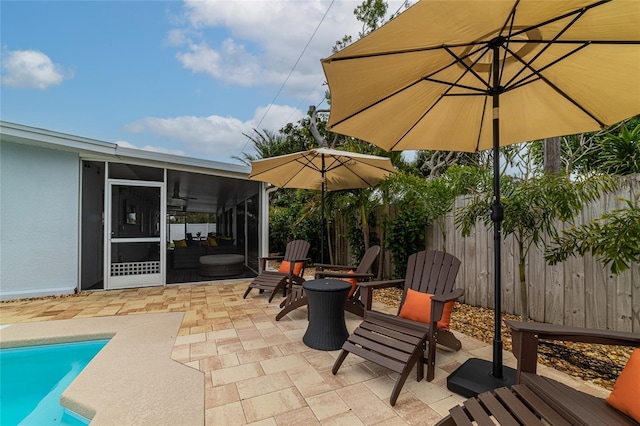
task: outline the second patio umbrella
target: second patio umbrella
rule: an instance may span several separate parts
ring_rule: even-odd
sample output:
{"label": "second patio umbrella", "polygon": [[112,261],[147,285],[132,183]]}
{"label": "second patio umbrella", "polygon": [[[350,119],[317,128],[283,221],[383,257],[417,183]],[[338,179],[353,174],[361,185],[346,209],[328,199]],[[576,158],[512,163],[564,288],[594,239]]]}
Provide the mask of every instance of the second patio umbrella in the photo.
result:
{"label": "second patio umbrella", "polygon": [[329,126],[331,131],[363,139],[388,150],[424,149],[472,152],[492,148],[494,157],[494,204],[491,212],[494,223],[494,287],[495,315],[492,371],[484,371],[484,365],[478,362],[468,369],[481,390],[500,386],[503,379],[501,329],[500,225],[503,210],[500,200],[499,171],[499,146],[520,142],[596,130],[640,113],[640,1],[564,1],[508,0],[446,1],[422,0],[382,27],[330,57],[322,61],[332,99]]}
{"label": "second patio umbrella", "polygon": [[249,179],[267,182],[281,188],[292,188],[321,190],[321,263],[324,263],[324,191],[330,191],[373,187],[395,170],[389,158],[362,154],[325,148],[318,148],[311,150],[253,161],[251,164],[252,168]]}

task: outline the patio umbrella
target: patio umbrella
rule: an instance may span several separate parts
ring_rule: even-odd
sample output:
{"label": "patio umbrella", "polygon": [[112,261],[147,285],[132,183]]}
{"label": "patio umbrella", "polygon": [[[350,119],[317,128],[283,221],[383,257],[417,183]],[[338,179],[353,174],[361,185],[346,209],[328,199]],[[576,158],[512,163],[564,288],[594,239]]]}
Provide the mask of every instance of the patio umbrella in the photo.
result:
{"label": "patio umbrella", "polygon": [[253,161],[249,179],[267,182],[281,188],[292,188],[321,190],[321,263],[324,263],[324,201],[325,191],[330,191],[373,187],[395,170],[389,158],[362,154],[325,148],[317,148],[311,150]]}
{"label": "patio umbrella", "polygon": [[472,152],[492,148],[494,158],[494,201],[491,214],[494,222],[494,274],[495,310],[493,363],[487,366],[474,361],[462,374],[481,376],[469,378],[484,390],[503,385],[502,344],[500,337],[501,312],[500,225],[503,213],[499,187],[499,146],[526,141],[596,130],[640,113],[640,1],[551,1],[515,0],[440,1],[422,0],[369,35],[322,61],[332,98],[329,125],[331,131],[363,139],[388,150],[424,149]]}

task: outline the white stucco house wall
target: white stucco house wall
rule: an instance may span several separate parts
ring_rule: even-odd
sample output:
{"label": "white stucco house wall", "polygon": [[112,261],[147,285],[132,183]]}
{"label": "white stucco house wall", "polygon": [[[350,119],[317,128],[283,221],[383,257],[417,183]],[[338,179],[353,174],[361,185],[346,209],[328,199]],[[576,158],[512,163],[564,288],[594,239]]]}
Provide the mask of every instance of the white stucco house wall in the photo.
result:
{"label": "white stucco house wall", "polygon": [[[6,300],[75,293],[84,290],[166,285],[172,252],[167,224],[170,210],[208,212],[218,216],[218,227],[234,237],[238,252],[245,256],[245,266],[256,269],[253,259],[266,252],[266,207],[265,184],[247,180],[250,167],[120,147],[116,144],[0,121],[0,300]],[[257,212],[258,221],[252,222]]]}

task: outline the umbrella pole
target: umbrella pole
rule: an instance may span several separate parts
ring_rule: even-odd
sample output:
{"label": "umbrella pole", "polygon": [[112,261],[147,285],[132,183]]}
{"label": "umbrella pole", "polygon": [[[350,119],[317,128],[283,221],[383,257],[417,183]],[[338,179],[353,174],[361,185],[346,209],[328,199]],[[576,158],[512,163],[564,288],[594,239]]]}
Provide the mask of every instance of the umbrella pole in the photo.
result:
{"label": "umbrella pole", "polygon": [[325,231],[324,206],[325,184],[325,159],[323,153],[322,157],[321,184],[321,217],[320,226],[321,230],[320,234],[321,238],[321,264],[324,264],[324,250],[325,240],[324,236]]}
{"label": "umbrella pole", "polygon": [[502,41],[498,38],[492,42],[493,55],[492,74],[493,81],[491,90],[492,100],[493,151],[494,201],[491,210],[491,218],[494,224],[494,323],[493,362],[489,363],[484,360],[473,358],[466,361],[447,378],[447,388],[466,397],[474,397],[479,394],[504,386],[509,386],[515,384],[516,372],[513,368],[503,368],[503,359],[501,333],[501,223],[504,215],[503,208],[500,199],[500,161],[499,106],[499,96],[501,91],[499,75],[499,47]]}
{"label": "umbrella pole", "polygon": [[493,147],[494,201],[491,211],[491,217],[494,224],[494,329],[493,352],[493,377],[497,379],[503,379],[503,359],[501,333],[501,223],[504,217],[503,206],[500,199],[500,144],[499,121],[499,93],[500,89],[499,66],[499,53],[498,46],[494,45],[493,50],[493,68],[492,72],[493,82],[492,107],[493,113],[492,119],[493,131]]}
{"label": "umbrella pole", "polygon": [[324,259],[325,231],[325,226],[324,221],[325,223],[324,214],[324,176],[323,178],[321,194],[321,224],[320,222],[321,232],[320,234],[321,238],[321,262],[319,263],[324,263]]}
{"label": "umbrella pole", "polygon": [[493,98],[493,162],[494,184],[494,201],[491,211],[491,216],[494,226],[494,329],[493,352],[493,377],[499,379],[503,379],[503,359],[501,333],[501,222],[503,219],[503,206],[500,200],[500,172],[499,129],[499,96],[494,93]]}

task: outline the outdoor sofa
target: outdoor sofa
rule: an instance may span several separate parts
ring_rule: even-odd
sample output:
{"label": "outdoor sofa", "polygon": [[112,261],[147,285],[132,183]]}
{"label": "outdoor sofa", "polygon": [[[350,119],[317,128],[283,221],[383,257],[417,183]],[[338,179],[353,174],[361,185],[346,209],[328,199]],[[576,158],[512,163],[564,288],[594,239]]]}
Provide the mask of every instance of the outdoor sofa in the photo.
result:
{"label": "outdoor sofa", "polygon": [[223,243],[216,246],[211,246],[206,241],[200,242],[203,244],[198,244],[185,247],[181,247],[177,246],[173,248],[173,268],[177,269],[194,268],[198,268],[200,265],[199,260],[201,256],[221,254],[238,254],[239,252],[238,246],[234,244],[234,240],[230,240],[227,244]]}

